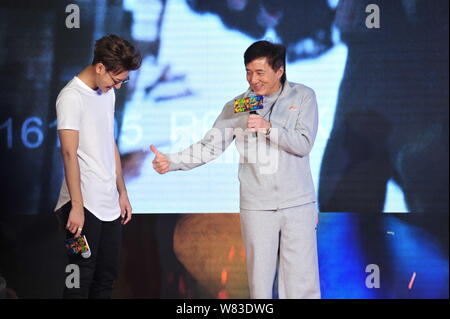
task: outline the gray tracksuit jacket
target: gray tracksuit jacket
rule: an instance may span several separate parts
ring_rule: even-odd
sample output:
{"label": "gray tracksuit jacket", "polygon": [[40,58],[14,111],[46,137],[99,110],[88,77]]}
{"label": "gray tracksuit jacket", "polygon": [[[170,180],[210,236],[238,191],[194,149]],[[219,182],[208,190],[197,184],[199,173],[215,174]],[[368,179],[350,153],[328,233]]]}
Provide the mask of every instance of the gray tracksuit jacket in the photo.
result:
{"label": "gray tracksuit jacket", "polygon": [[[302,205],[316,201],[315,192],[310,169],[309,156],[316,136],[318,125],[318,110],[314,91],[306,86],[286,81],[284,87],[274,94],[264,97],[264,108],[256,112],[271,122],[272,128],[269,135],[262,133],[255,134],[248,131],[247,126],[248,113],[234,113],[233,100],[227,102],[213,127],[202,140],[181,152],[168,155],[171,171],[180,170],[189,170],[204,164],[220,156],[235,138],[240,157],[239,171],[240,189],[240,208],[250,210],[273,210]],[[249,88],[245,93],[241,94],[237,98],[255,95]]]}

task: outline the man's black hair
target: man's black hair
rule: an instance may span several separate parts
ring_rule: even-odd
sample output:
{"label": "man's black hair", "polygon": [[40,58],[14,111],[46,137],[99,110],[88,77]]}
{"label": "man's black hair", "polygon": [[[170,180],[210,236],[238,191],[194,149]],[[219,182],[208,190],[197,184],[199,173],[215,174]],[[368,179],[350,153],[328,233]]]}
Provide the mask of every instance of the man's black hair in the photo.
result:
{"label": "man's black hair", "polygon": [[286,80],[286,49],[284,45],[280,44],[275,44],[271,42],[263,40],[264,41],[258,41],[254,43],[248,47],[244,54],[244,64],[246,65],[254,60],[259,58],[266,57],[268,62],[268,63],[275,72],[282,66],[284,70],[282,77],[280,79],[281,83],[284,84]]}

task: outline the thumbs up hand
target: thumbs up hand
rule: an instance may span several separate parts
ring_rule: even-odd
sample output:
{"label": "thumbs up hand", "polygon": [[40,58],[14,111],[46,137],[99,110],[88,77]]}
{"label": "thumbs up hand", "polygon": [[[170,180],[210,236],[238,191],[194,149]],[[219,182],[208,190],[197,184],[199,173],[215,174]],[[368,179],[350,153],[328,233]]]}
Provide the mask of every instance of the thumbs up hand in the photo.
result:
{"label": "thumbs up hand", "polygon": [[160,174],[164,174],[168,172],[169,170],[170,163],[166,155],[158,151],[154,145],[150,145],[150,150],[154,153],[155,157],[153,161],[152,160],[153,166],[153,167],[157,173],[158,172]]}

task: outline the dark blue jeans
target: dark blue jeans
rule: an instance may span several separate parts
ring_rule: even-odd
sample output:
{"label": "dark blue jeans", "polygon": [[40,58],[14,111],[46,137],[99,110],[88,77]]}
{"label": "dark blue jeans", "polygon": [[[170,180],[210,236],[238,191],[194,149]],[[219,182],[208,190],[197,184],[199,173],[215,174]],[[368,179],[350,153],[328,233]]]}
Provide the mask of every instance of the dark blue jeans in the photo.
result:
{"label": "dark blue jeans", "polygon": [[[94,299],[111,299],[114,283],[117,277],[119,264],[119,256],[122,232],[121,217],[113,221],[107,222],[100,220],[85,208],[85,221],[81,235],[85,235],[91,251],[91,256],[85,259],[79,254],[73,255],[69,255],[69,264],[77,264],[80,270],[80,288],[64,288],[63,299],[85,298]],[[73,238],[74,234],[65,229],[71,208],[71,203],[69,202],[60,209],[57,213],[66,234],[65,239]]]}

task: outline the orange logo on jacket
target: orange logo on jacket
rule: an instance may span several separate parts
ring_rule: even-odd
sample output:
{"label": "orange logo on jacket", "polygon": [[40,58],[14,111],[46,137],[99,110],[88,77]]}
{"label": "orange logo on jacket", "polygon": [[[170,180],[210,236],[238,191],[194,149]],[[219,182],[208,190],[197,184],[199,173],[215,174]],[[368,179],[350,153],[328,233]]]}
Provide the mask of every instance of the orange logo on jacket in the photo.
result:
{"label": "orange logo on jacket", "polygon": [[294,111],[294,110],[298,110],[298,107],[296,106],[291,106],[290,105],[289,110]]}

